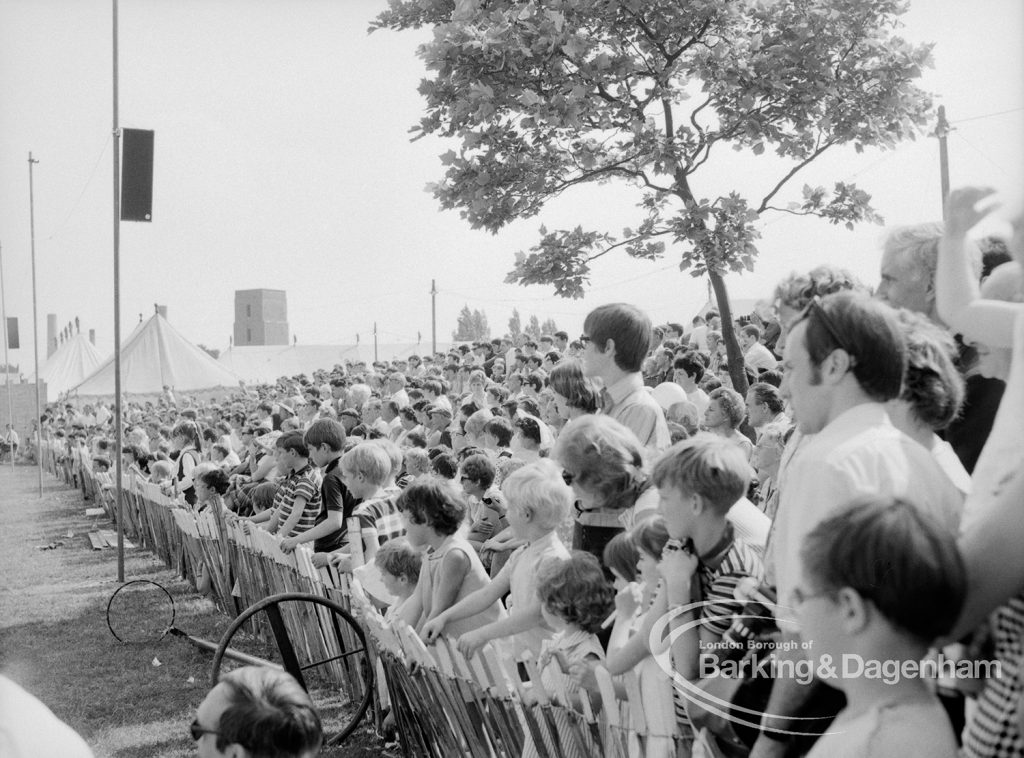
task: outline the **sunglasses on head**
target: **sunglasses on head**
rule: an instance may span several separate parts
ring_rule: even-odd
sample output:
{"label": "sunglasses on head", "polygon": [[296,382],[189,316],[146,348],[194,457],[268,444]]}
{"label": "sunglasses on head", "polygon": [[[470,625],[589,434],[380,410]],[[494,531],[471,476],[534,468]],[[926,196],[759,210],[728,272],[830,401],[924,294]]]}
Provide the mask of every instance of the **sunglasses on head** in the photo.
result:
{"label": "sunglasses on head", "polygon": [[191,737],[192,737],[193,741],[199,741],[204,734],[219,734],[219,730],[208,729],[203,727],[199,724],[198,717],[191,722],[189,729]]}
{"label": "sunglasses on head", "polygon": [[820,296],[814,295],[798,318],[797,322],[804,320],[810,321],[816,314],[820,322],[838,349],[841,349],[849,355],[852,361],[856,359],[856,353],[850,349],[845,341],[840,335],[840,331],[824,307]]}

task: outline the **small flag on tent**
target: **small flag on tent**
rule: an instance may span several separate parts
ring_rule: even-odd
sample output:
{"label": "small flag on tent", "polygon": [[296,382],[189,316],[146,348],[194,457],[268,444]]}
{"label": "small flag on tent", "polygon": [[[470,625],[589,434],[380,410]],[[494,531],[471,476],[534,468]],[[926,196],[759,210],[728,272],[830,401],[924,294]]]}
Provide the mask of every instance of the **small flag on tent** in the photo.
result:
{"label": "small flag on tent", "polygon": [[7,317],[7,337],[9,349],[19,349],[20,345],[18,327],[18,319],[15,317]]}

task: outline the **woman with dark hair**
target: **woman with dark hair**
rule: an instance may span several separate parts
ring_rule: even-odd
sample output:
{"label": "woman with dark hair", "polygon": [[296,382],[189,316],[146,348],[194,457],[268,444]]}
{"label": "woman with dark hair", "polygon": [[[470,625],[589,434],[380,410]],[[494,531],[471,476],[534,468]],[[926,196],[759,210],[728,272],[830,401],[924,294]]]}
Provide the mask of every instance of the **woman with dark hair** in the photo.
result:
{"label": "woman with dark hair", "polygon": [[602,415],[586,415],[572,421],[563,429],[552,452],[552,458],[561,464],[577,498],[572,548],[590,552],[601,561],[605,545],[624,528],[632,527],[639,513],[657,508],[657,494],[644,470],[644,450],[634,433],[612,418]]}
{"label": "woman with dark hair", "polygon": [[597,394],[591,381],[584,376],[581,362],[574,359],[566,359],[559,362],[553,369],[549,377],[549,385],[554,394],[554,401],[559,414],[564,419],[570,421],[583,415],[596,413],[597,407]]}

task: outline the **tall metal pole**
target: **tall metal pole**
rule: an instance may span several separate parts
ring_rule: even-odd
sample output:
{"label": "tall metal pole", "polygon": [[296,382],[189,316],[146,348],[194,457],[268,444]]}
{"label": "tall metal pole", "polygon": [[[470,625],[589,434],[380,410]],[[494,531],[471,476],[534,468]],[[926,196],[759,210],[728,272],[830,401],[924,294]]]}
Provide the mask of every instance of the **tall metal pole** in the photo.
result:
{"label": "tall metal pole", "polygon": [[946,202],[949,192],[949,175],[947,141],[947,136],[950,130],[950,126],[946,118],[945,107],[940,105],[938,109],[938,120],[935,133],[939,140],[940,166],[941,195],[943,218],[944,222],[946,219]]}
{"label": "tall metal pole", "polygon": [[431,306],[432,310],[432,355],[436,355],[437,351],[436,326],[436,297],[437,293],[436,284],[436,280],[432,280],[432,286],[431,290],[432,302]]}
{"label": "tall metal pole", "polygon": [[42,498],[42,465],[41,424],[39,420],[41,416],[39,385],[38,331],[37,306],[36,265],[34,227],[34,200],[33,165],[39,161],[34,159],[29,151],[30,207],[31,260],[32,268],[33,325],[33,339],[35,374],[35,419],[36,453],[38,468],[38,485],[39,497]]}
{"label": "tall metal pole", "polygon": [[114,418],[115,453],[115,491],[117,514],[117,582],[124,582],[124,556],[122,470],[122,416],[121,361],[120,294],[120,266],[119,256],[120,234],[120,144],[118,86],[118,0],[112,0],[113,82],[113,213],[114,323],[114,340],[115,344],[114,361],[115,385]]}
{"label": "tall metal pole", "polygon": [[[13,409],[13,401],[10,382],[7,328],[6,305],[6,298],[3,280],[2,247],[0,245],[0,310],[3,323],[4,357],[9,419],[12,429],[14,428]],[[12,474],[15,469],[15,453],[12,446],[11,455],[11,460]]]}

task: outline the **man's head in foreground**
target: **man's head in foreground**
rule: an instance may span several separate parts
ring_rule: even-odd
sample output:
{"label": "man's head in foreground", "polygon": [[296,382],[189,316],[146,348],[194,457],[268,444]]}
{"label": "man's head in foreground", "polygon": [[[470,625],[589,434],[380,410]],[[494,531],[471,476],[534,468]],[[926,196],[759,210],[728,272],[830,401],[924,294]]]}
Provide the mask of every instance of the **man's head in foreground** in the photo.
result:
{"label": "man's head in foreground", "polygon": [[233,758],[260,758],[283,757],[306,758],[318,754],[322,741],[322,728],[319,716],[312,701],[295,679],[284,671],[267,667],[249,666],[230,672],[210,691],[197,710],[197,715],[191,726],[192,737],[197,741],[199,757],[226,756]]}

